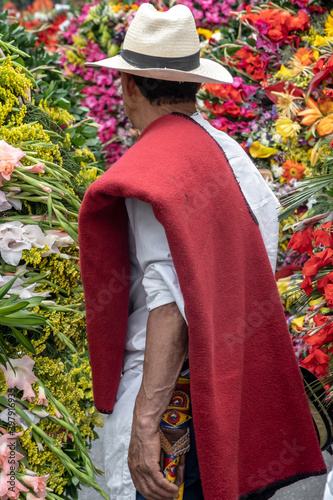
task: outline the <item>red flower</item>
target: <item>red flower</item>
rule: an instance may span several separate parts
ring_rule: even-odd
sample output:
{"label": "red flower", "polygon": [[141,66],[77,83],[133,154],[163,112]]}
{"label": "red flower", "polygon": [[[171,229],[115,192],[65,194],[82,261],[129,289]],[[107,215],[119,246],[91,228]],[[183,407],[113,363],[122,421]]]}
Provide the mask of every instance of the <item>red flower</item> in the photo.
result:
{"label": "red flower", "polygon": [[300,286],[301,289],[309,296],[310,296],[313,290],[313,287],[311,278],[307,276],[307,277],[304,278]]}
{"label": "red flower", "polygon": [[330,317],[324,316],[319,313],[318,315],[313,318],[314,322],[317,327],[323,325],[326,325],[315,334],[311,335],[311,333],[306,334],[303,338],[304,342],[311,346],[315,349],[320,347],[325,344],[333,341],[333,323],[326,324]]}
{"label": "red flower", "polygon": [[236,103],[242,103],[243,99],[242,98],[244,93],[242,89],[239,90],[230,84],[207,84],[203,86],[203,91],[208,90],[210,94],[214,95],[224,100],[231,100]]}
{"label": "red flower", "polygon": [[325,59],[323,58],[319,58],[321,59],[318,59],[313,68],[313,74],[315,75],[321,71],[325,63]]}
{"label": "red flower", "polygon": [[309,255],[313,255],[312,240],[312,232],[313,226],[312,226],[300,231],[296,231],[293,235],[289,243],[287,248],[291,248],[300,254],[306,253]]}
{"label": "red flower", "polygon": [[333,307],[333,284],[331,283],[330,283],[326,285],[324,294],[327,304],[328,307],[332,309]]}
{"label": "red flower", "polygon": [[333,271],[331,271],[331,272],[322,278],[317,281],[317,289],[319,293],[324,294],[325,288],[328,283],[332,283],[333,281]]}
{"label": "red flower", "polygon": [[313,232],[313,236],[315,241],[315,245],[317,246],[321,245],[322,246],[333,248],[333,239],[331,229],[333,224],[332,222],[328,222],[323,224],[317,229]]}
{"label": "red flower", "polygon": [[329,363],[329,356],[320,349],[316,348],[317,349],[312,349],[310,354],[303,360],[301,360],[300,364],[312,372],[320,376],[324,376],[327,370]]}
{"label": "red flower", "polygon": [[333,250],[327,247],[326,249],[314,255],[304,264],[303,269],[303,275],[313,277],[317,273],[319,269],[327,265],[332,262]]}

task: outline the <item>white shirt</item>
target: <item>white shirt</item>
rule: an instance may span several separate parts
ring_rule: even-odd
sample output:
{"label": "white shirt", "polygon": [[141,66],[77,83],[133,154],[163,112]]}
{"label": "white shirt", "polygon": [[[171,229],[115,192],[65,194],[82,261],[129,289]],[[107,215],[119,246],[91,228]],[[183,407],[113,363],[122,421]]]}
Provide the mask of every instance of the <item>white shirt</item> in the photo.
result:
{"label": "white shirt", "polygon": [[[136,500],[136,493],[127,464],[128,449],[131,433],[133,411],[136,397],[141,384],[146,334],[146,327],[149,311],[165,304],[175,301],[186,321],[183,299],[163,226],[156,220],[151,205],[136,199],[125,199],[128,214],[131,276],[130,289],[130,304],[123,369],[113,413],[107,416],[105,422],[105,472],[111,500]],[[251,160],[237,143],[226,134],[215,129],[197,112],[191,117],[205,128],[223,149],[238,180],[243,193],[257,219],[273,270],[275,271],[278,237],[278,224],[277,217],[280,206],[277,200]]]}

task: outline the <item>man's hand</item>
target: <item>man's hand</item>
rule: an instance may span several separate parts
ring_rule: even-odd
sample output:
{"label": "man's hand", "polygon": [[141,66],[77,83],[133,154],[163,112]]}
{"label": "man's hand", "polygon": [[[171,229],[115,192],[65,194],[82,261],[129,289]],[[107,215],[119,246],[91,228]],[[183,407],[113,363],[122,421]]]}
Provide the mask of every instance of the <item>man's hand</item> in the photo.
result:
{"label": "man's hand", "polygon": [[132,433],[129,451],[128,462],[133,481],[136,488],[146,500],[171,500],[178,497],[178,487],[167,480],[163,475],[160,464],[161,456],[161,447],[159,431],[159,425],[163,414],[169,404],[181,370],[187,351],[187,343],[188,339],[186,323],[175,303],[171,303],[159,307],[150,312],[148,318],[145,357],[143,367],[143,377],[141,386],[136,400],[133,417]]}
{"label": "man's hand", "polygon": [[159,431],[147,431],[137,429],[137,426],[133,425],[132,430],[132,435],[129,449],[128,462],[129,467],[134,484],[136,488],[143,496],[147,500],[171,500],[178,497],[178,487],[167,480],[162,474],[160,465],[161,447]]}

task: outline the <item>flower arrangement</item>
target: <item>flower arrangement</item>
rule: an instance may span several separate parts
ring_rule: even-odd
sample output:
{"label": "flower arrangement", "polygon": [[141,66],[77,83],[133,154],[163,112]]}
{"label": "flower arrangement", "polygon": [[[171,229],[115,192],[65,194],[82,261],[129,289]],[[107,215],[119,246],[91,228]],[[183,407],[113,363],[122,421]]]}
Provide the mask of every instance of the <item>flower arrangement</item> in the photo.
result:
{"label": "flower arrangement", "polygon": [[45,86],[45,67],[27,69],[22,63],[30,58],[13,44],[5,41],[12,29],[18,29],[18,40],[23,40],[22,28],[2,25],[0,72],[0,209],[2,216],[0,227],[0,323],[1,327],[0,344],[0,498],[27,499],[45,498],[52,500],[77,498],[80,485],[90,485],[104,498],[108,497],[96,483],[95,474],[103,472],[94,466],[87,451],[96,435],[94,428],[103,425],[93,403],[90,368],[85,333],[85,316],[78,258],[77,231],[78,212],[85,189],[102,171],[97,167],[94,155],[87,147],[79,147],[82,137],[88,130],[80,123],[76,124],[74,115],[59,105],[65,98],[59,82]]}
{"label": "flower arrangement", "polygon": [[16,19],[18,19],[21,25],[27,29],[36,31],[37,33],[36,46],[43,44],[48,51],[54,52],[59,41],[59,36],[61,31],[61,27],[67,20],[68,11],[64,8],[56,8],[51,0],[35,0],[27,8],[18,10],[12,2],[6,2],[3,9],[4,11],[8,11],[9,15]]}
{"label": "flower arrangement", "polygon": [[[276,2],[253,0],[249,3],[227,0],[223,2],[182,0],[193,12],[201,42],[202,55],[228,66],[234,77],[233,84],[208,84],[203,86],[199,94],[199,108],[215,127],[235,138],[249,154],[281,201],[282,207],[278,274],[278,285],[284,301],[296,353],[301,363],[319,376],[326,376],[332,368],[332,332],[331,321],[333,304],[332,253],[332,207],[333,89],[333,15],[321,1],[296,0]],[[124,114],[119,90],[120,82],[118,73],[111,70],[88,67],[84,63],[114,55],[118,52],[129,24],[133,18],[141,1],[116,2],[112,0],[84,5],[77,18],[73,18],[63,34],[65,42],[61,60],[67,74],[81,86],[81,102],[86,110],[100,125],[98,135],[104,146],[109,167],[132,143],[134,135]],[[158,1],[154,4],[160,9],[169,8],[169,2]],[[15,196],[6,196],[7,203],[14,201]]]}

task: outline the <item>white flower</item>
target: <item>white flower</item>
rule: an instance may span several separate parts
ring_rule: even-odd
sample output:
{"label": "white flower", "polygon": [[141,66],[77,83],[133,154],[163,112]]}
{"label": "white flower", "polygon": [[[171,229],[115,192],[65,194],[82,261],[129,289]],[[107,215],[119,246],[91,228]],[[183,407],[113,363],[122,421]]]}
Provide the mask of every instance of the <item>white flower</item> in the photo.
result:
{"label": "white flower", "polygon": [[16,221],[0,224],[0,250],[1,256],[5,262],[11,265],[17,266],[22,258],[22,251],[25,249],[30,250],[32,246],[42,248],[45,246],[44,240],[45,238],[43,231],[36,225],[23,225],[20,221]]}
{"label": "white flower", "polygon": [[271,165],[271,169],[274,176],[274,177],[279,178],[280,178],[283,172],[283,168],[278,164],[276,163],[272,163]]}
{"label": "white flower", "polygon": [[46,230],[45,233],[45,244],[49,245],[50,250],[42,254],[43,258],[44,257],[52,253],[60,253],[59,248],[63,247],[67,247],[73,244],[74,240],[64,231],[60,230]]}
{"label": "white flower", "polygon": [[[23,286],[23,285],[27,278],[17,278],[10,290],[10,294],[18,294],[20,299],[28,299],[32,297],[39,296],[46,297],[50,296],[50,292],[46,290],[47,291],[39,292],[35,293],[34,290],[38,283],[33,283],[27,286]],[[10,281],[13,277],[13,275],[0,275],[0,287],[4,285]],[[19,273],[21,268],[25,267],[20,265],[17,269],[17,273]],[[7,298],[11,295],[6,294],[5,298]]]}
{"label": "white flower", "polygon": [[282,139],[281,135],[277,133],[275,133],[272,137],[272,141],[278,144],[282,142],[283,142]]}

